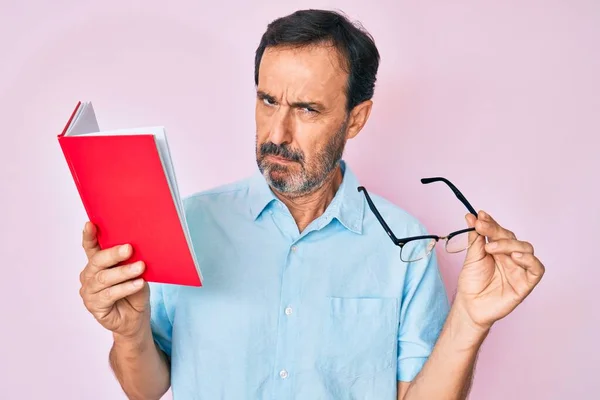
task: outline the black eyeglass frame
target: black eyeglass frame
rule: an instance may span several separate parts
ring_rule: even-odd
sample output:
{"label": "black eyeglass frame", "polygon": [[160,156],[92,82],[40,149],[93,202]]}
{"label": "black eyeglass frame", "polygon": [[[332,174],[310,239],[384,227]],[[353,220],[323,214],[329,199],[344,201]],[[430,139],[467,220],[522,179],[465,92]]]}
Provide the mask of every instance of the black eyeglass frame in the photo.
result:
{"label": "black eyeglass frame", "polygon": [[[379,222],[394,244],[401,248],[408,243],[415,240],[429,239],[433,239],[437,242],[445,239],[447,242],[455,236],[461,234],[475,230],[475,228],[467,228],[452,232],[445,236],[429,235],[416,236],[401,238],[397,238],[391,229],[385,221],[377,209],[369,195],[367,189],[363,186],[359,186],[356,190],[364,192],[369,207]],[[478,214],[462,193],[458,189],[455,185],[445,178],[441,177],[433,177],[429,178],[422,178],[420,183],[427,184],[437,182],[443,182],[447,184],[457,197],[470,213],[477,217]]]}

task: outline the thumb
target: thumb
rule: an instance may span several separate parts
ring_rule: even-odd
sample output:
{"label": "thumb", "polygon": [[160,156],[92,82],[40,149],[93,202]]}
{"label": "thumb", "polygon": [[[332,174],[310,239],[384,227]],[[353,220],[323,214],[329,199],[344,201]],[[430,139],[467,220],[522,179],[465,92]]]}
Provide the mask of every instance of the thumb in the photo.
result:
{"label": "thumb", "polygon": [[95,253],[101,250],[97,238],[97,228],[91,221],[87,221],[84,226],[82,237],[82,246],[89,260]]}
{"label": "thumb", "polygon": [[471,213],[467,213],[465,216],[466,221],[469,228],[473,228],[474,227],[477,220],[477,217]]}
{"label": "thumb", "polygon": [[[486,254],[485,249],[485,245],[486,241],[484,236],[479,235],[475,230],[468,232],[468,242],[470,245],[467,250],[467,253],[465,263],[467,263],[482,259]],[[477,217],[471,213],[467,213],[465,217],[467,224],[468,228],[474,228],[477,220]]]}

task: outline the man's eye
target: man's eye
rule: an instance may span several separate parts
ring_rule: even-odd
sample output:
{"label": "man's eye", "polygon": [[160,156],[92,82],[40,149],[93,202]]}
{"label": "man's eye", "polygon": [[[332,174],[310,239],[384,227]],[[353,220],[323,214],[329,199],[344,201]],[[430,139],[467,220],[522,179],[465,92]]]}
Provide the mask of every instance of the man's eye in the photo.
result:
{"label": "man's eye", "polygon": [[318,111],[310,107],[305,107],[303,108],[302,109],[302,110],[308,113],[312,114],[316,114],[317,112]]}
{"label": "man's eye", "polygon": [[266,105],[271,106],[275,104],[271,99],[267,98],[263,98],[263,101]]}

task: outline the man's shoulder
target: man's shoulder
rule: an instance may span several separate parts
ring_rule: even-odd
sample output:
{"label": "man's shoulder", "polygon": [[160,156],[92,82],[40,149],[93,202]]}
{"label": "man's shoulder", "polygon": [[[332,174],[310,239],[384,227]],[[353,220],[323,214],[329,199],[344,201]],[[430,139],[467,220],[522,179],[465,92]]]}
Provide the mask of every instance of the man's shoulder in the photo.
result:
{"label": "man's shoulder", "polygon": [[217,205],[220,207],[229,207],[234,206],[247,198],[251,177],[246,177],[219,185],[204,190],[197,191],[183,197],[182,201],[185,209],[187,210],[199,207],[209,207]]}
{"label": "man's shoulder", "polygon": [[[207,242],[202,239],[207,232],[205,228],[211,229],[218,225],[225,225],[232,222],[232,216],[238,216],[247,210],[247,195],[252,177],[249,176],[215,186],[186,195],[181,198],[183,209],[189,229],[196,238],[200,238],[196,244],[201,251],[206,250],[204,246]],[[151,299],[156,303],[161,301],[170,313],[176,305],[178,297],[181,293],[187,293],[187,287],[153,282],[149,284],[151,291]],[[216,233],[221,233],[225,230],[219,229]]]}

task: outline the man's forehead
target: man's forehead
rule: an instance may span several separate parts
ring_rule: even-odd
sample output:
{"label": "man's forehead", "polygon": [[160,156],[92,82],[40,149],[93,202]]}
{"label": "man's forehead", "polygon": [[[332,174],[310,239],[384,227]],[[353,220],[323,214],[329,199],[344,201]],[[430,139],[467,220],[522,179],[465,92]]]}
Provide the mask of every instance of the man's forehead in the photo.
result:
{"label": "man's forehead", "polygon": [[290,91],[305,95],[317,95],[329,97],[334,97],[345,88],[347,80],[347,74],[342,67],[339,54],[335,48],[329,45],[314,45],[299,47],[285,47],[281,46],[267,48],[264,52],[259,71],[259,90],[275,95],[282,94],[275,92]]}

